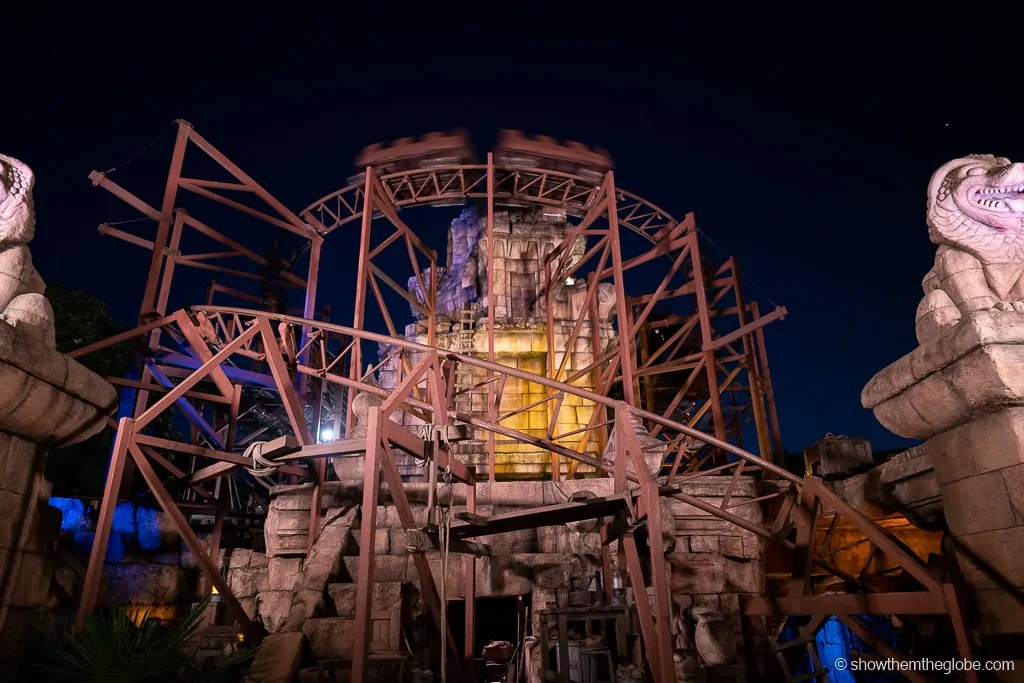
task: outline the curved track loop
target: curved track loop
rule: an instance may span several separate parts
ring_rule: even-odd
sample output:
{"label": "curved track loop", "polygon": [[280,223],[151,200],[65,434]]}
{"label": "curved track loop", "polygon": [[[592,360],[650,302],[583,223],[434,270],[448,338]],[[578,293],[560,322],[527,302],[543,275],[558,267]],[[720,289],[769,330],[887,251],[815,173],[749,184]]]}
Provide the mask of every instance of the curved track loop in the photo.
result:
{"label": "curved track loop", "polygon": [[[514,168],[494,165],[494,198],[539,205],[565,208],[570,215],[581,217],[587,213],[600,190],[604,178],[593,179],[545,169]],[[435,168],[422,168],[394,173],[379,177],[395,206],[435,205],[487,197],[487,165],[461,165]],[[676,226],[679,222],[659,207],[632,193],[617,188],[616,200],[619,223],[655,243]],[[302,218],[313,218],[323,227],[321,231],[325,234],[362,217],[365,184],[359,182],[322,197],[299,213]]]}
{"label": "curved track loop", "polygon": [[[652,422],[732,454],[749,465],[799,485],[802,479],[781,467],[743,449],[686,425],[576,386],[500,364],[403,339],[329,323],[247,309],[212,306],[192,307],[191,312],[206,316],[217,333],[219,344],[228,344],[258,319],[265,318],[289,326],[297,340],[305,329],[305,339],[325,338],[331,335],[391,345],[413,354],[436,352],[442,361],[474,367],[495,373],[500,385],[502,376],[512,377],[541,385],[554,391],[553,400],[558,394],[575,396],[592,403],[626,410],[634,417]],[[457,420],[541,447],[605,471],[606,467],[595,459],[559,445],[553,440],[539,438],[468,414],[457,412],[449,407],[449,416]],[[374,385],[348,379],[331,373],[324,367],[311,367],[300,363],[297,367],[299,372],[320,377],[328,381],[385,396],[391,393]],[[411,407],[433,413],[436,408],[429,402],[410,400]]]}

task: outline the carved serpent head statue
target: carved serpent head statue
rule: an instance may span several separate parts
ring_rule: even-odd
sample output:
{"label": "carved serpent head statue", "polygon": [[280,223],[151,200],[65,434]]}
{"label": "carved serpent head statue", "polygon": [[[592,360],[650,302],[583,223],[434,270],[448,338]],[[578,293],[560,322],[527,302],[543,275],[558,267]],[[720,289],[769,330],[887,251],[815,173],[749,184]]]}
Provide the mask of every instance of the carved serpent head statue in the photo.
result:
{"label": "carved serpent head statue", "polygon": [[1009,159],[990,155],[973,155],[948,162],[939,168],[932,177],[928,188],[927,219],[931,240],[938,244],[947,244],[964,250],[976,256],[984,263],[1002,263],[1012,261],[1024,261],[1024,163],[1011,163]]}
{"label": "carved serpent head statue", "polygon": [[32,191],[34,186],[34,174],[26,164],[9,156],[0,154],[0,246],[7,244],[23,244],[31,241],[34,234],[34,217]]}

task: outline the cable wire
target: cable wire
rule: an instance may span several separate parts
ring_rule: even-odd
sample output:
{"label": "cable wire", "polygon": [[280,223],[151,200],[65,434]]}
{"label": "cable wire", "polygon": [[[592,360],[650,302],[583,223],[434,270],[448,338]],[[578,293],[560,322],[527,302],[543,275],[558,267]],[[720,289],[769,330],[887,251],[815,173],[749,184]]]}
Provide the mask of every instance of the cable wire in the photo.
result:
{"label": "cable wire", "polygon": [[[758,283],[743,270],[736,266],[736,270],[740,277],[747,281],[765,297],[772,306],[778,307],[778,305],[772,298],[766,289]],[[697,231],[699,236],[705,239],[708,243],[722,258],[727,259],[729,255],[714,242],[705,230],[698,229]]]}
{"label": "cable wire", "polygon": [[177,124],[173,122],[165,128],[154,138],[146,145],[132,156],[121,163],[102,172],[105,175],[117,170],[125,166],[133,161],[147,151],[161,139],[165,136],[168,131]]}

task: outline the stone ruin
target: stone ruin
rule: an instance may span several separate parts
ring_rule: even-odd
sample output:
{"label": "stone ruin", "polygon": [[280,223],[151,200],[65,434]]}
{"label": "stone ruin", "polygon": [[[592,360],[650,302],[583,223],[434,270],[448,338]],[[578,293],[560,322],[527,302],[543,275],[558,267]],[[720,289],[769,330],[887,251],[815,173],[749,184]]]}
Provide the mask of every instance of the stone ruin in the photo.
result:
{"label": "stone ruin", "polygon": [[[948,534],[964,579],[971,588],[980,643],[995,658],[1019,658],[1019,640],[1024,636],[1024,566],[1019,559],[1024,551],[1024,247],[1024,164],[989,155],[975,155],[951,161],[938,169],[928,185],[927,218],[930,239],[938,245],[934,266],[923,279],[924,297],[915,316],[918,347],[877,374],[864,388],[861,401],[889,431],[901,436],[925,441],[905,463],[921,473],[920,486],[941,502]],[[1016,659],[1019,672],[1024,660]],[[927,498],[923,490],[916,497]]]}
{"label": "stone ruin", "polygon": [[56,564],[55,547],[61,519],[60,511],[47,504],[51,488],[42,471],[46,450],[84,440],[104,428],[103,418],[113,409],[116,396],[113,387],[75,361],[56,351],[52,309],[44,295],[45,285],[33,266],[28,245],[34,235],[33,174],[27,164],[0,154],[0,660],[17,659],[23,644],[22,636],[35,611],[51,606],[51,578]]}
{"label": "stone ruin", "polygon": [[[495,362],[542,376],[548,376],[547,324],[543,291],[545,273],[544,260],[566,237],[569,229],[564,211],[555,209],[520,210],[511,208],[494,212],[494,283],[488,282],[486,218],[466,208],[449,226],[447,267],[439,269],[437,289],[438,320],[436,347],[488,358],[488,308],[493,300],[495,325],[494,338]],[[583,309],[588,289],[583,279],[556,283],[552,290],[556,369],[565,360],[562,380],[589,366],[616,339],[611,319],[615,306],[614,288],[608,283],[598,284],[596,327],[600,348],[594,349],[589,313]],[[520,443],[507,443],[498,438],[495,450],[496,472],[504,478],[536,478],[550,473],[551,461],[548,451]],[[502,394],[500,409],[503,413],[519,409],[544,398],[544,387],[510,377]],[[587,426],[595,408],[574,396],[566,396],[555,421],[558,433],[569,433]],[[531,435],[545,437],[551,417],[549,405],[543,403],[510,418],[504,424]],[[401,361],[394,348],[382,344],[377,375],[381,386],[389,389],[397,386]],[[463,392],[456,399],[457,410],[486,418],[487,385]],[[486,442],[468,441],[454,445],[460,459],[479,468],[486,465]],[[427,342],[427,325],[418,309],[411,309],[417,320],[406,327],[405,338],[422,343]],[[483,369],[466,370],[466,375],[456,377],[456,390],[465,390],[487,379]],[[579,261],[585,250],[585,239],[579,238],[571,247],[570,262]],[[586,319],[572,349],[566,348],[573,328],[580,316]],[[592,391],[594,383],[590,374],[571,381],[572,385]],[[576,450],[588,436],[580,433],[560,441]],[[423,302],[418,277],[409,278],[409,290]],[[414,416],[401,412],[399,422],[409,426],[422,423]],[[600,446],[591,439],[583,452],[599,458]],[[404,475],[415,476],[420,472],[410,461],[401,466]],[[592,472],[592,467],[581,466],[580,473]],[[406,360],[413,365],[420,359],[413,357]],[[423,273],[424,282],[429,284],[429,274]],[[570,464],[562,460],[563,471]]]}
{"label": "stone ruin", "polygon": [[[266,553],[233,553],[227,561],[227,577],[246,608],[276,637],[302,632],[317,659],[351,658],[355,592],[358,579],[358,537],[361,484],[333,481],[324,486],[324,522],[311,554],[306,555],[311,499],[309,485],[275,488],[265,527]],[[695,609],[706,608],[727,619],[740,649],[729,658],[732,665],[742,663],[744,643],[763,662],[769,655],[770,624],[762,617],[740,623],[740,599],[765,594],[764,540],[681,501],[662,498],[663,537],[670,572],[669,585],[678,614],[691,615]],[[535,610],[544,609],[573,578],[591,578],[601,567],[601,539],[596,523],[536,528],[489,537],[490,555],[477,561],[476,592],[478,599],[522,596]],[[419,581],[408,546],[415,545],[403,528],[386,487],[382,485],[375,537],[374,619],[388,626],[374,626],[374,632],[391,633],[391,620],[408,625],[419,618],[430,624],[419,594]],[[477,513],[489,515],[560,503],[575,495],[611,495],[611,478],[560,481],[501,481],[479,487]],[[448,600],[463,600],[465,565],[460,556],[452,556],[444,572],[439,552],[429,550],[425,555],[437,586],[444,580]],[[709,476],[683,482],[682,491],[713,504],[721,504],[729,479]],[[409,483],[405,486],[418,526],[427,524],[427,483]],[[451,505],[452,515],[466,510],[464,487],[460,484],[439,490],[439,505]],[[738,505],[759,495],[759,488],[751,477],[743,477],[730,498]],[[744,519],[761,524],[762,512],[756,504],[736,508]],[[371,652],[397,651],[400,643],[382,638],[371,646]],[[420,668],[430,667],[429,649],[422,661],[409,663]],[[535,617],[534,634],[541,627]]]}
{"label": "stone ruin", "polygon": [[[230,565],[227,573],[246,605],[287,651],[296,646],[289,633],[303,632],[317,659],[351,657],[357,563],[363,457],[334,458],[334,468],[340,480],[325,485],[321,534],[307,558],[311,496],[309,486],[275,487],[265,527],[266,555],[248,554],[248,564]],[[507,209],[494,213],[494,283],[487,282],[486,220],[469,208],[450,223],[447,266],[436,273],[439,317],[436,346],[461,353],[487,357],[487,307],[494,305],[496,361],[546,377],[548,364],[543,294],[544,259],[569,233],[563,211]],[[765,594],[764,543],[758,537],[683,502],[663,498],[663,535],[670,572],[669,584],[677,612],[691,620],[703,611],[721,617],[738,645],[726,656],[734,676],[747,655],[762,663],[769,658],[770,624],[760,617],[741,624],[740,598]],[[576,579],[592,577],[601,567],[601,542],[596,522],[532,529],[489,537],[490,555],[477,561],[476,591],[478,598],[523,597],[535,612],[556,601],[556,592]],[[566,502],[573,496],[603,496],[613,494],[612,479],[594,477],[556,482],[538,480],[550,473],[550,453],[539,448],[497,440],[495,469],[502,481],[478,485],[477,514],[491,515]],[[375,535],[374,619],[389,623],[425,617],[408,537],[383,485]],[[597,335],[601,348],[593,349],[589,317],[572,350],[566,344],[576,320],[585,315],[586,281],[561,282],[553,289],[556,366],[567,356],[565,377],[588,365],[614,342],[612,285],[602,284],[597,294]],[[428,494],[421,463],[395,450],[417,524],[426,526]],[[448,599],[463,600],[465,563],[455,559],[444,569],[437,551],[426,552],[427,562],[438,586],[444,581]],[[502,395],[501,412],[516,410],[544,397],[543,388],[510,377]],[[557,417],[558,433],[573,432],[589,423],[593,407],[568,394]],[[721,505],[729,478],[706,476],[683,482],[683,492]],[[547,405],[515,415],[515,429],[546,437],[550,418]],[[641,423],[633,424],[652,472],[658,471],[666,452],[663,443],[651,437]],[[354,397],[350,439],[364,436],[366,411],[383,400],[362,392]],[[399,381],[400,359],[383,345],[376,382],[393,389]],[[478,467],[486,465],[486,442],[465,440],[451,444],[460,459]],[[457,397],[459,411],[485,416],[487,391],[486,386]],[[439,503],[457,513],[466,510],[463,486],[439,486]],[[753,477],[743,476],[730,496],[738,504],[763,494]],[[406,339],[427,342],[426,322],[416,307],[411,307],[416,320],[405,328]],[[614,438],[604,451],[591,442],[586,452],[609,463],[614,456]],[[737,506],[737,514],[757,524],[763,519],[758,505]],[[411,427],[423,424],[417,417],[400,410],[391,419]],[[371,643],[371,651],[398,651],[398,641]],[[456,388],[468,387],[485,379],[484,375],[456,378]],[[409,290],[423,303],[419,277],[409,278]],[[592,379],[583,376],[572,384],[591,390]],[[571,259],[582,257],[583,240],[572,247]],[[375,625],[374,633],[398,633],[389,626]],[[428,646],[426,659],[411,666],[430,667]],[[534,616],[533,633],[539,633],[540,621]],[[566,444],[579,448],[579,436]]]}

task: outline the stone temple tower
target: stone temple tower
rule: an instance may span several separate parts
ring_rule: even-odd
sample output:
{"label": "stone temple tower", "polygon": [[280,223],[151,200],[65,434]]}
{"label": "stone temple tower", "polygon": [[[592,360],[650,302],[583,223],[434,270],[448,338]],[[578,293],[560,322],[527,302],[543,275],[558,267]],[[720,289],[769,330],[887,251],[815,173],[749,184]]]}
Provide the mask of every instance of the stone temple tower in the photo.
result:
{"label": "stone temple tower", "polygon": [[[450,223],[446,265],[437,275],[437,347],[487,359],[488,337],[488,306],[493,305],[495,362],[551,378],[561,368],[557,379],[591,390],[595,383],[590,373],[580,374],[615,338],[610,318],[616,302],[611,284],[598,284],[596,320],[584,309],[587,291],[584,279],[553,283],[550,294],[553,302],[554,354],[549,358],[544,290],[546,279],[544,260],[565,238],[569,231],[563,209],[508,209],[494,212],[494,282],[488,282],[486,218],[468,208]],[[510,377],[502,392],[498,415],[516,412],[501,423],[534,436],[547,437],[552,423],[556,434],[567,434],[585,427],[591,419],[593,406],[576,404],[576,397],[568,396],[560,406],[551,401],[534,404],[546,396],[542,386]],[[499,436],[495,448],[496,474],[507,479],[541,478],[551,473],[551,453],[519,442],[503,443]],[[485,372],[456,377],[456,410],[481,417],[487,414],[488,386],[474,386],[486,381]],[[378,377],[382,388],[396,387],[402,373],[419,359],[398,357],[396,349],[381,345]],[[599,457],[601,444],[582,432],[558,441],[565,446]],[[471,464],[486,463],[486,444],[478,440],[456,444],[461,457]],[[412,312],[420,318],[406,327],[405,338],[426,343],[427,324],[416,309]],[[572,349],[566,348],[573,328],[579,317],[586,318]],[[410,425],[422,422],[413,414],[399,413],[396,418]],[[573,247],[570,258],[580,259],[585,244],[582,238]],[[416,277],[409,278],[409,290],[423,300]]]}

